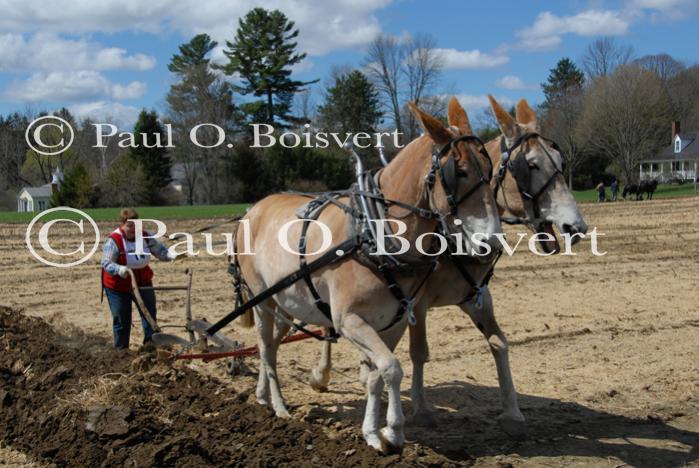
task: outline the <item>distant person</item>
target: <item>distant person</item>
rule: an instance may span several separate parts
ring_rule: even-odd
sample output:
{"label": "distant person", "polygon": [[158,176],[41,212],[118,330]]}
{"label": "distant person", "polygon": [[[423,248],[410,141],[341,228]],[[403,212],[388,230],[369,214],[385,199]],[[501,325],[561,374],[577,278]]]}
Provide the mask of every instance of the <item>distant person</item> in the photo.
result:
{"label": "distant person", "polygon": [[617,180],[618,179],[614,178],[610,186],[611,194],[611,201],[616,203],[618,194],[619,189],[619,185]]}
{"label": "distant person", "polygon": [[[156,297],[153,289],[145,290],[140,287],[152,286],[153,271],[149,266],[150,253],[162,261],[174,261],[176,256],[161,243],[154,239],[144,239],[143,251],[146,255],[139,255],[135,253],[135,225],[132,219],[139,219],[136,211],[130,208],[125,208],[120,211],[119,227],[112,232],[104,243],[101,263],[102,269],[102,285],[107,297],[113,321],[113,331],[114,345],[117,350],[128,349],[129,345],[132,319],[132,303],[135,299],[128,269],[133,271],[143,302],[153,318],[156,319]],[[154,331],[142,313],[141,320],[144,336],[144,345],[150,343]],[[147,237],[148,233],[144,231],[142,236]]]}
{"label": "distant person", "polygon": [[605,186],[603,181],[601,181],[596,187],[596,189],[598,193],[598,202],[605,202],[606,200],[606,193]]}

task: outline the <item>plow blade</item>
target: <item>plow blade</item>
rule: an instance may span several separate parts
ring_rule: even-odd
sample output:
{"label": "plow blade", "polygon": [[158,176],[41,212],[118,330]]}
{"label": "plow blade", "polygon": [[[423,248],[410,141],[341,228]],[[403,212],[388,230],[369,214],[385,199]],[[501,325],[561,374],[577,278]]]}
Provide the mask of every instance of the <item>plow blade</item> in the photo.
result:
{"label": "plow blade", "polygon": [[[238,342],[227,337],[218,332],[212,335],[207,335],[207,339],[220,347],[222,351],[231,351],[236,349],[240,346]],[[187,330],[190,330],[200,334],[205,334],[206,331],[212,324],[204,320],[195,320],[188,321],[186,325]]]}
{"label": "plow blade", "polygon": [[189,341],[181,337],[175,335],[164,333],[154,333],[152,336],[153,343],[157,346],[161,347],[180,346],[185,346],[189,344]]}

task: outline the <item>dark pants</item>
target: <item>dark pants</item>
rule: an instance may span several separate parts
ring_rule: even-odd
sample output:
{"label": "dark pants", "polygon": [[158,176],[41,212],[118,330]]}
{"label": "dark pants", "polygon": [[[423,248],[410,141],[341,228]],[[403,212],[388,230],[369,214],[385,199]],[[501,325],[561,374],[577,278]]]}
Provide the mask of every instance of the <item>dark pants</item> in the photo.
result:
{"label": "dark pants", "polygon": [[[132,303],[134,300],[133,294],[117,291],[109,288],[105,288],[113,320],[113,326],[114,344],[115,348],[120,349],[128,348],[129,344],[132,320]],[[140,292],[144,303],[153,318],[157,320],[156,315],[156,298],[154,290],[145,290],[141,289]],[[154,332],[152,328],[144,316],[141,314],[141,322],[144,334],[144,343],[150,340]]]}

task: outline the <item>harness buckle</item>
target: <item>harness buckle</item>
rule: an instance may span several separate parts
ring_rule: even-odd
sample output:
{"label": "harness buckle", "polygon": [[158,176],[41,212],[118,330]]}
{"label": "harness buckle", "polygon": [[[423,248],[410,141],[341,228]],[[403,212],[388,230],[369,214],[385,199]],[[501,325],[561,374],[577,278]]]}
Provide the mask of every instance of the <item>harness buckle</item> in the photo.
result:
{"label": "harness buckle", "polygon": [[411,327],[416,325],[416,320],[413,309],[415,304],[415,298],[410,299],[404,298],[401,302],[407,313],[408,317],[408,323]]}
{"label": "harness buckle", "polygon": [[484,286],[481,286],[477,288],[477,290],[474,303],[476,308],[480,310],[483,306]]}

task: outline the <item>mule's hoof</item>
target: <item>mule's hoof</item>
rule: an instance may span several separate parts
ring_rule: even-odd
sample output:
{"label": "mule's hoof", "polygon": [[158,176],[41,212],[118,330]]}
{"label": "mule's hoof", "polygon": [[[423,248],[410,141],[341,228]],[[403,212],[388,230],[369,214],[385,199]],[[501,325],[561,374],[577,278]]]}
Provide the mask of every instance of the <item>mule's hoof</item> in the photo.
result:
{"label": "mule's hoof", "polygon": [[264,406],[268,406],[269,405],[269,401],[267,399],[263,398],[257,398],[256,400],[257,404]]}
{"label": "mule's hoof", "polygon": [[364,434],[364,438],[367,444],[378,452],[383,453],[385,448],[382,440],[377,433],[372,433],[370,434]]}
{"label": "mule's hoof", "polygon": [[285,419],[289,419],[292,417],[291,416],[287,409],[285,408],[278,410],[275,411],[275,415],[280,418]]}
{"label": "mule's hoof", "polygon": [[434,427],[438,424],[436,418],[432,412],[427,410],[423,410],[413,414],[408,420],[409,424],[416,426],[423,427]]}
{"label": "mule's hoof", "polygon": [[501,429],[511,438],[517,440],[522,440],[526,438],[527,432],[526,420],[521,415],[519,418],[505,415],[503,414],[498,417],[498,423]]}
{"label": "mule's hoof", "polygon": [[316,377],[314,372],[312,372],[309,378],[309,383],[313,390],[314,390],[320,393],[324,393],[328,391],[327,385],[324,384]]}
{"label": "mule's hoof", "polygon": [[405,440],[403,435],[396,433],[396,431],[389,427],[385,427],[380,430],[378,435],[382,443],[382,448],[381,452],[385,455],[394,454],[401,454]]}

